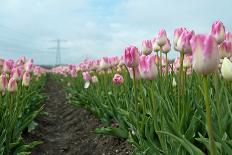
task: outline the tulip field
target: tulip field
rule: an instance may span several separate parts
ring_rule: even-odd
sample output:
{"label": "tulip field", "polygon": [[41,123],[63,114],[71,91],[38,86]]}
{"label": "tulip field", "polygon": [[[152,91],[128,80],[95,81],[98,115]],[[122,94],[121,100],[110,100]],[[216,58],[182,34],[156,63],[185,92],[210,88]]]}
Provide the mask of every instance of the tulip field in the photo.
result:
{"label": "tulip field", "polygon": [[[39,139],[28,144],[25,143],[22,137],[23,133],[35,130],[35,118],[43,113],[43,102],[46,96],[42,93],[48,78],[64,89],[67,102],[75,107],[83,108],[88,111],[101,122],[101,126],[97,126],[94,130],[94,134],[118,138],[123,141],[127,141],[132,147],[131,154],[140,155],[154,155],[159,154],[172,155],[218,155],[232,155],[232,54],[232,34],[228,32],[221,21],[215,21],[209,31],[204,34],[200,34],[182,27],[175,30],[172,44],[164,28],[160,30],[154,39],[142,41],[141,49],[133,45],[127,46],[121,56],[105,57],[97,59],[87,59],[78,64],[62,65],[47,69],[34,65],[32,59],[21,58],[16,61],[10,60],[2,60],[1,67],[0,88],[2,95],[0,99],[0,154],[30,154],[31,150],[41,144],[43,140]],[[178,57],[174,59],[169,58],[169,53],[172,49],[178,52]],[[81,123],[86,124],[84,117],[81,122],[73,123],[69,127],[74,127]],[[62,105],[55,104],[56,108],[62,110]],[[58,119],[64,119],[66,113]],[[69,111],[68,115],[72,115],[72,110]],[[72,130],[72,132],[79,132],[79,130]],[[96,154],[92,149],[92,154]]]}
{"label": "tulip field", "polygon": [[143,40],[141,50],[133,45],[126,47],[122,57],[106,57],[96,60],[86,60],[77,65],[60,66],[52,69],[56,80],[61,82],[66,91],[69,102],[75,105],[83,107],[92,112],[96,117],[100,119],[104,126],[95,130],[96,133],[110,135],[127,139],[134,148],[134,154],[190,154],[194,155],[199,154],[232,154],[232,82],[232,64],[230,60],[232,52],[231,44],[232,42],[232,36],[230,32],[226,32],[222,22],[217,21],[212,24],[212,29],[209,34],[197,34],[184,28],[177,28],[174,33],[173,48],[178,52],[180,56],[174,60],[168,60],[168,53],[172,47],[164,29],[161,30],[153,41],[149,40]]}
{"label": "tulip field", "polygon": [[34,141],[28,144],[23,141],[22,134],[24,132],[32,130],[35,126],[34,118],[41,112],[43,108],[42,103],[45,97],[40,93],[45,83],[45,77],[44,75],[45,71],[41,67],[33,65],[33,60],[22,57],[16,61],[10,60],[5,60],[1,59],[1,64],[0,89],[1,93],[0,100],[0,154],[8,155],[17,154],[29,154],[31,149],[37,145],[41,143],[41,141]]}

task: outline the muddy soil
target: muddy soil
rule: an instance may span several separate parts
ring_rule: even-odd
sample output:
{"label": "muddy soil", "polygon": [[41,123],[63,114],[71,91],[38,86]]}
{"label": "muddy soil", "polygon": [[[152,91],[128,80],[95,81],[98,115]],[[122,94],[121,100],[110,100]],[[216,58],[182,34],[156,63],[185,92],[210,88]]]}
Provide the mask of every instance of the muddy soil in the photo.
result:
{"label": "muddy soil", "polygon": [[45,107],[44,111],[48,113],[48,115],[39,116],[36,121],[39,125],[33,133],[28,134],[26,139],[30,141],[35,140],[40,140],[44,142],[44,143],[38,146],[33,150],[32,155],[124,155],[131,154],[132,147],[128,143],[127,141],[109,136],[98,135],[94,133],[95,128],[102,126],[99,120],[96,118],[89,112],[84,109],[68,104],[65,95],[64,91],[59,84],[48,77],[47,83],[45,88],[45,92],[48,97],[45,103]]}

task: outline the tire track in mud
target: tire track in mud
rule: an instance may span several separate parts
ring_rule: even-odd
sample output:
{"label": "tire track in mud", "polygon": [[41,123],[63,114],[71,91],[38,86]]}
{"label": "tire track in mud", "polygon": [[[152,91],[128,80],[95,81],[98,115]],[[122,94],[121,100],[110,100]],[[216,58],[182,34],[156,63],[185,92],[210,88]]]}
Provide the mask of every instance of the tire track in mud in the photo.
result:
{"label": "tire track in mud", "polygon": [[94,132],[95,128],[101,126],[99,120],[97,119],[87,111],[81,108],[68,104],[65,95],[64,91],[58,83],[54,81],[48,75],[47,83],[45,87],[45,92],[48,97],[45,103],[45,107],[44,111],[48,113],[48,115],[39,116],[36,121],[39,125],[33,133],[28,136],[29,141],[34,140],[42,140],[44,143],[38,146],[33,150],[32,155],[115,155],[125,155],[131,153],[131,147],[126,141],[115,138],[109,136],[105,136],[97,135]]}

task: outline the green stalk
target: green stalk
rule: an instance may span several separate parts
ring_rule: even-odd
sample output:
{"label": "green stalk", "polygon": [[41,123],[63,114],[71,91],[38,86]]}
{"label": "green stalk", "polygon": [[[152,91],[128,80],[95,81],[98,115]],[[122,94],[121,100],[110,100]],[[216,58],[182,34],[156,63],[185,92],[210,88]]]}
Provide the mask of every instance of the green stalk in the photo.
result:
{"label": "green stalk", "polygon": [[182,92],[183,94],[182,86],[183,88],[183,65],[184,53],[182,50],[180,53],[180,66],[179,73],[178,88],[178,117],[181,117],[180,112],[181,105],[180,104],[182,103],[180,103],[182,100],[183,96]]}
{"label": "green stalk", "polygon": [[168,60],[167,53],[165,53],[166,59],[166,80],[168,80]]}
{"label": "green stalk", "polygon": [[160,50],[160,60],[159,58],[160,64],[160,76],[162,79],[162,50]]}
{"label": "green stalk", "polygon": [[[218,126],[219,128],[221,141],[222,141],[223,134],[222,124],[221,121],[222,123],[221,115],[221,111],[220,100],[218,84],[218,74],[216,73],[214,77],[215,91],[216,102],[217,112],[218,122]],[[223,143],[221,142],[221,151],[222,155],[224,154],[224,150]]]}
{"label": "green stalk", "polygon": [[216,155],[216,147],[213,135],[213,130],[211,116],[211,112],[209,100],[209,93],[208,80],[207,76],[204,76],[204,95],[205,99],[206,113],[206,120],[208,133],[210,145],[209,144],[210,150],[211,155]]}
{"label": "green stalk", "polygon": [[135,68],[133,68],[133,82],[134,92],[134,96],[135,108],[137,115],[139,112],[137,99],[137,90],[136,92],[137,88],[136,81],[135,76],[136,76],[135,72]]}

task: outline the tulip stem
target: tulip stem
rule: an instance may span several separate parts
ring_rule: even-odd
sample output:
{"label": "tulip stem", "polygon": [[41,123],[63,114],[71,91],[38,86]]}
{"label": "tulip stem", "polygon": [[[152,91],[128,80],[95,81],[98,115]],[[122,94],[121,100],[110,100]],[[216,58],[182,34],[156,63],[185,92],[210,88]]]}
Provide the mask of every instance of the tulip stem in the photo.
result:
{"label": "tulip stem", "polygon": [[179,61],[180,65],[179,74],[178,89],[178,116],[182,116],[180,114],[180,106],[181,106],[180,104],[182,101],[183,96],[182,98],[183,94],[183,65],[184,53],[182,50],[180,53],[180,63]]}
{"label": "tulip stem", "polygon": [[133,82],[134,92],[134,96],[135,108],[137,115],[139,111],[138,110],[138,106],[137,97],[137,93],[136,88],[137,90],[136,85],[136,76],[135,78],[136,74],[135,71],[136,73],[135,68],[133,68]]}
{"label": "tulip stem", "polygon": [[215,142],[213,136],[213,130],[211,116],[211,112],[209,100],[209,93],[208,80],[207,76],[204,76],[204,95],[205,99],[206,113],[206,121],[208,133],[210,145],[209,143],[209,146],[211,154],[212,155],[216,155],[216,147]]}
{"label": "tulip stem", "polygon": [[162,79],[162,50],[160,50],[160,60],[159,58],[160,64],[160,75]]}
{"label": "tulip stem", "polygon": [[167,53],[165,53],[166,59],[166,79],[168,82],[168,58]]}

